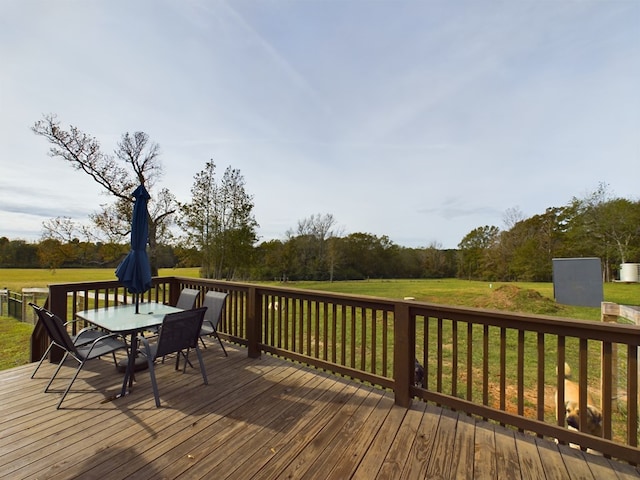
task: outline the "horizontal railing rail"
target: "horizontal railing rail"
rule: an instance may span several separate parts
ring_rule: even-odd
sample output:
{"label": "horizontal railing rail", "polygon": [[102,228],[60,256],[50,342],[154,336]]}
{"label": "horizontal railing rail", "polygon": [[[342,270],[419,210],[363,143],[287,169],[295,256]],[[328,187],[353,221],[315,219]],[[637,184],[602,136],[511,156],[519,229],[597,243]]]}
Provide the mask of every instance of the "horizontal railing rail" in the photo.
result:
{"label": "horizontal railing rail", "polygon": [[[638,444],[638,347],[640,343],[640,328],[633,326],[445,306],[413,301],[339,294],[271,286],[180,277],[153,278],[153,288],[143,295],[143,300],[175,304],[182,288],[195,288],[201,291],[216,290],[229,293],[218,329],[221,337],[246,346],[249,356],[258,357],[265,352],[393,390],[397,405],[408,406],[416,397],[564,443],[574,443],[635,464],[640,463]],[[76,311],[133,302],[135,298],[115,281],[50,285],[49,308],[65,319],[75,318]],[[565,428],[565,363],[572,370],[569,379],[579,386],[579,405],[587,405],[587,398],[595,397],[602,415],[601,437]],[[586,408],[579,411],[579,421],[585,426],[589,420]],[[31,358],[38,358],[43,353],[34,351]],[[34,345],[46,346],[46,342],[33,341]]]}

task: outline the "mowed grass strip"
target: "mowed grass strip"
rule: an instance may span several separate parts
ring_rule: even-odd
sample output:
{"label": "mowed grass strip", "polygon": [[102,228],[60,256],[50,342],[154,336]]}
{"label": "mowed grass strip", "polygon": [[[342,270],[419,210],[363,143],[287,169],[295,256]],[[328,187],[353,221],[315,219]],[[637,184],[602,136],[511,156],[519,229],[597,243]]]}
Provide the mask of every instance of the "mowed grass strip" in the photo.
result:
{"label": "mowed grass strip", "polygon": [[24,323],[12,318],[4,316],[0,318],[0,370],[3,370],[26,364],[30,362],[30,339],[34,326],[28,323]]}

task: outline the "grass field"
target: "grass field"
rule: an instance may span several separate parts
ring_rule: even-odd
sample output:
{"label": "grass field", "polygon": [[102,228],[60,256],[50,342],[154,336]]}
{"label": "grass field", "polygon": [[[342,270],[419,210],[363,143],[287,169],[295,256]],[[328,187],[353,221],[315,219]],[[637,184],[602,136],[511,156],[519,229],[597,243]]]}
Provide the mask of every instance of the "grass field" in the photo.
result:
{"label": "grass field", "polygon": [[[391,298],[412,297],[419,301],[444,304],[523,312],[589,320],[600,320],[600,308],[559,305],[553,300],[553,283],[491,283],[453,279],[427,279],[422,280],[377,280],[334,282],[290,282],[282,285],[288,287]],[[0,269],[0,287],[20,292],[24,287],[45,287],[49,284],[88,281],[111,280],[116,278],[113,269],[63,269],[54,271],[43,269]],[[5,369],[28,362],[29,342],[32,326],[7,317],[0,317],[0,368]],[[609,283],[604,285],[604,300],[626,305],[640,305],[640,284]],[[161,269],[160,276],[171,276],[198,277],[198,268],[183,269]]]}
{"label": "grass field", "polygon": [[[418,301],[451,305],[495,309],[556,316],[568,318],[591,320],[600,320],[601,311],[599,307],[582,307],[557,304],[554,299],[553,283],[518,282],[512,283],[499,282],[493,283],[455,279],[425,279],[423,280],[378,280],[333,282],[289,282],[286,286],[359,295],[367,295],[391,298],[413,297]],[[609,283],[604,285],[604,300],[625,305],[640,305],[640,284]]]}
{"label": "grass field", "polygon": [[[56,270],[40,269],[0,269],[0,288],[7,288],[13,291],[21,291],[22,288],[37,287],[46,287],[50,284],[90,281],[95,281],[116,280],[115,269],[60,269]],[[171,276],[175,275],[179,276],[198,277],[198,268],[185,268],[181,269],[160,269],[159,276]]]}

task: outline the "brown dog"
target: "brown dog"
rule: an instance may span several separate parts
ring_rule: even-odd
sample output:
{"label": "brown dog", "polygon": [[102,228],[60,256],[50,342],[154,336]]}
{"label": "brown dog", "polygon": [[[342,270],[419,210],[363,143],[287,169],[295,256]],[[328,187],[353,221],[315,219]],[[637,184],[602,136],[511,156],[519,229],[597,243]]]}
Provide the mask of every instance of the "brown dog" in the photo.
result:
{"label": "brown dog", "polygon": [[[569,380],[565,379],[565,419],[569,427],[598,437],[602,437],[602,413],[595,405],[592,396],[587,392],[587,423],[584,429],[580,429],[579,396],[579,385]],[[556,393],[556,406],[557,404],[557,391]]]}

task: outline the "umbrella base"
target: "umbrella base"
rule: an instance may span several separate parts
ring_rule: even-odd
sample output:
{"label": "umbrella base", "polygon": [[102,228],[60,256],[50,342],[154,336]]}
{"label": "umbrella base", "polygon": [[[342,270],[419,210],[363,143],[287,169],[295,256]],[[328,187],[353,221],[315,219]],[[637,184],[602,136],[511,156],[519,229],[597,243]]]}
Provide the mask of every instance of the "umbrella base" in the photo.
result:
{"label": "umbrella base", "polygon": [[[138,353],[135,358],[134,365],[134,373],[142,370],[148,369],[148,364],[146,356],[142,355],[143,354]],[[128,359],[123,359],[118,362],[118,366],[117,368],[120,373],[125,373],[128,363]]]}

